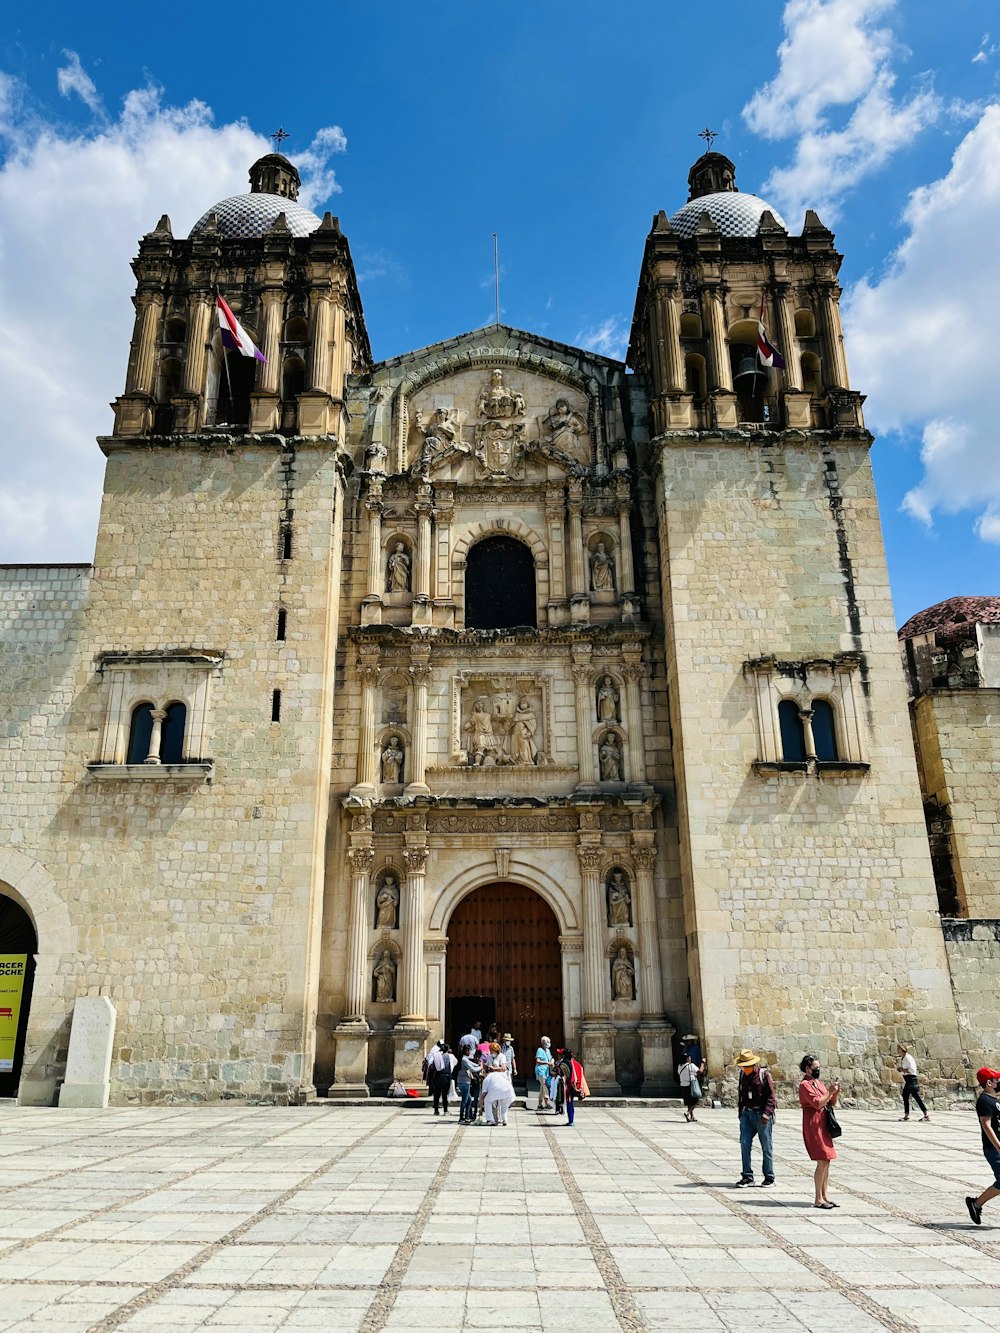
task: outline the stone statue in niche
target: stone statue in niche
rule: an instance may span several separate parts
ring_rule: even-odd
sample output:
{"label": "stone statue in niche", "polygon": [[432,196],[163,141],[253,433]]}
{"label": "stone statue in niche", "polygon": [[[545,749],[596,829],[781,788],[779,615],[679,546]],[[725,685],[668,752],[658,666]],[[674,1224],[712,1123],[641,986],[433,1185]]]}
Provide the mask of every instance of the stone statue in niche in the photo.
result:
{"label": "stone statue in niche", "polygon": [[430,422],[426,422],[421,411],[415,413],[415,428],[425,439],[416,471],[425,475],[431,468],[435,468],[457,455],[469,455],[472,451],[471,446],[463,441],[461,424],[456,409],[440,407],[435,410]]}
{"label": "stone statue in niche", "polygon": [[614,999],[630,1001],[635,999],[635,970],[625,947],[621,946],[618,950],[617,955],[612,964],[611,971],[612,994]]}
{"label": "stone statue in niche", "polygon": [[381,753],[381,762],[382,782],[389,784],[398,784],[401,780],[402,769],[404,760],[404,752],[399,737],[395,735],[391,735]]}
{"label": "stone statue in niche", "polygon": [[394,929],[398,926],[398,910],[400,898],[400,892],[396,876],[388,871],[376,896],[376,912],[375,923],[376,927]]}
{"label": "stone statue in niche", "polygon": [[477,766],[495,766],[499,761],[501,750],[493,729],[493,721],[490,711],[489,698],[482,696],[475,701],[472,713],[463,730],[466,741],[467,764]]}
{"label": "stone statue in niche", "polygon": [[481,392],[479,402],[480,415],[492,419],[498,419],[524,416],[525,404],[523,396],[518,392],[509,388],[504,382],[503,369],[494,369],[491,373],[490,381]]}
{"label": "stone statue in niche", "polygon": [[388,556],[386,575],[386,589],[389,593],[410,591],[411,561],[404,542],[397,542],[392,553]]}
{"label": "stone statue in niche", "polygon": [[596,700],[598,721],[603,722],[619,721],[619,696],[611,676],[605,675],[600,681],[597,691]]}
{"label": "stone statue in niche", "polygon": [[574,457],[578,451],[578,440],[587,435],[587,426],[580,414],[573,410],[566,399],[560,398],[543,420],[542,438],[544,443]]}
{"label": "stone statue in niche", "polygon": [[608,924],[612,926],[628,926],[632,924],[631,899],[630,887],[621,868],[614,868],[609,876],[607,883]]}
{"label": "stone statue in niche", "polygon": [[373,981],[374,1001],[378,1003],[386,1003],[393,1002],[396,997],[396,982],[397,970],[396,965],[389,950],[384,950],[379,961],[373,970]]}
{"label": "stone statue in niche", "polygon": [[622,753],[613,733],[607,733],[599,746],[599,760],[601,781],[612,782],[622,782]]}
{"label": "stone statue in niche", "polygon": [[511,763],[515,765],[535,765],[537,758],[537,748],[534,738],[537,728],[537,720],[530,701],[527,696],[522,695],[518,701],[508,737],[508,751]]}
{"label": "stone statue in niche", "polygon": [[593,591],[603,593],[615,593],[614,565],[613,560],[603,541],[598,541],[590,557],[591,583]]}

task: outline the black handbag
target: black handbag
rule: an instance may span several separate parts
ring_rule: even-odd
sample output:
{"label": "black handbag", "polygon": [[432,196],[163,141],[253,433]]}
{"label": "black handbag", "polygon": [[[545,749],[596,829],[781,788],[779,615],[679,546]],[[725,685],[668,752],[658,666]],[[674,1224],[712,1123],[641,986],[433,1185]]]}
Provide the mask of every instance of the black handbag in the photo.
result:
{"label": "black handbag", "polygon": [[842,1127],[838,1119],[832,1106],[828,1105],[824,1108],[825,1112],[827,1128],[831,1138],[836,1139],[842,1135]]}

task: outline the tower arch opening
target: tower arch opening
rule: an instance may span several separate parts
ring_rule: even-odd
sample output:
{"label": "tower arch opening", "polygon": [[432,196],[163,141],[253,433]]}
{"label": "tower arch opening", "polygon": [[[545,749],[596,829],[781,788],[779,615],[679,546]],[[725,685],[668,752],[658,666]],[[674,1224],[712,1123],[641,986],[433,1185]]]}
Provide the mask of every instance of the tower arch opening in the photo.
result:
{"label": "tower arch opening", "polygon": [[485,538],[470,548],[467,556],[465,582],[465,627],[477,629],[502,629],[522,626],[537,627],[537,614],[535,564],[531,550],[521,541],[510,536],[498,535]]}

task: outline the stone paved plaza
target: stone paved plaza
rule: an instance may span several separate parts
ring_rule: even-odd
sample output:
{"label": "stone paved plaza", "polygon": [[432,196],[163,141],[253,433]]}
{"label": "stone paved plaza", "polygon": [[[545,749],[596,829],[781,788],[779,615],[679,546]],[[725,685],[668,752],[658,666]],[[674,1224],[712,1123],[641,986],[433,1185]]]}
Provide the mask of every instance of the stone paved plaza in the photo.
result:
{"label": "stone paved plaza", "polygon": [[973,1111],[937,1112],[931,1124],[898,1124],[895,1113],[844,1112],[844,1146],[831,1178],[839,1211],[815,1212],[796,1111],[781,1111],[776,1128],[778,1183],[774,1189],[735,1190],[739,1159],[734,1111],[705,1110],[698,1125],[687,1125],[676,1109],[609,1109],[583,1106],[574,1129],[528,1110],[514,1110],[507,1129],[467,1128],[413,1108],[191,1108],[105,1111],[0,1109],[3,1208],[0,1212],[0,1329],[108,1330],[208,1328],[366,1330],[417,1328],[745,1330],[986,1329],[1000,1315],[1000,1206],[975,1230],[964,1212],[963,1197],[988,1183]]}

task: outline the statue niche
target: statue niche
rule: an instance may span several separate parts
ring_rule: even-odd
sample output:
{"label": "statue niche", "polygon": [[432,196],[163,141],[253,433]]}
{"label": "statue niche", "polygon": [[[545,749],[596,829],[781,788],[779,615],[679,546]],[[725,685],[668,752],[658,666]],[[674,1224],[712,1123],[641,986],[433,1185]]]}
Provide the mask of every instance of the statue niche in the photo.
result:
{"label": "statue niche", "polygon": [[393,733],[388,738],[381,752],[381,781],[386,784],[397,785],[402,782],[402,776],[405,753],[400,738]]}
{"label": "statue niche", "polygon": [[374,926],[380,929],[397,929],[399,924],[400,889],[397,876],[392,870],[385,871],[381,884],[376,891]]}
{"label": "statue niche", "polygon": [[613,867],[606,880],[607,916],[609,926],[632,926],[632,902],[631,893],[627,877],[621,867]]}
{"label": "statue niche", "polygon": [[411,589],[412,561],[405,542],[396,540],[392,552],[387,556],[385,585],[387,593],[408,593]]}
{"label": "statue niche", "polygon": [[620,699],[619,693],[611,676],[605,674],[599,681],[596,692],[596,713],[598,722],[620,722],[620,715],[619,711]]}
{"label": "statue niche", "polygon": [[373,969],[372,976],[372,1001],[376,1003],[393,1003],[396,998],[397,967],[390,951],[387,949],[382,951],[380,959]]}
{"label": "statue niche", "polygon": [[589,557],[591,587],[593,593],[615,595],[615,572],[614,561],[607,542],[603,540],[597,540]]}
{"label": "statue niche", "polygon": [[600,775],[601,782],[619,782],[623,781],[622,772],[622,752],[615,733],[609,730],[602,737],[598,748]]}
{"label": "statue niche", "polygon": [[626,944],[620,944],[611,965],[611,984],[613,1000],[632,1001],[636,998],[636,976],[634,964]]}

